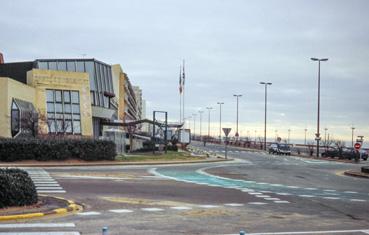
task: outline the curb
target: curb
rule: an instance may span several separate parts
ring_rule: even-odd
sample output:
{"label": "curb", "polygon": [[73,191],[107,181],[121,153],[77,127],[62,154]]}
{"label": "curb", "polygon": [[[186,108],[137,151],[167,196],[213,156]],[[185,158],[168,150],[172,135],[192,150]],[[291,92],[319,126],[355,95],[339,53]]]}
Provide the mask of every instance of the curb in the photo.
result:
{"label": "curb", "polygon": [[71,167],[90,166],[115,166],[115,165],[119,166],[144,165],[155,165],[176,164],[197,163],[210,163],[215,162],[226,161],[226,159],[215,159],[213,160],[200,160],[184,161],[158,162],[123,162],[101,163],[86,163],[64,164],[58,163],[48,164],[0,164],[0,167]]}
{"label": "curb", "polygon": [[62,200],[66,201],[68,204],[68,206],[63,208],[59,208],[44,212],[39,212],[22,214],[14,215],[0,216],[0,221],[14,220],[29,219],[40,217],[43,217],[49,215],[64,215],[70,212],[74,212],[82,210],[82,206],[81,206],[77,204],[73,201],[69,200],[59,197],[52,197]]}
{"label": "curb", "polygon": [[355,177],[362,178],[368,178],[369,180],[369,174],[365,174],[360,172],[350,171],[346,171],[345,170],[344,175]]}

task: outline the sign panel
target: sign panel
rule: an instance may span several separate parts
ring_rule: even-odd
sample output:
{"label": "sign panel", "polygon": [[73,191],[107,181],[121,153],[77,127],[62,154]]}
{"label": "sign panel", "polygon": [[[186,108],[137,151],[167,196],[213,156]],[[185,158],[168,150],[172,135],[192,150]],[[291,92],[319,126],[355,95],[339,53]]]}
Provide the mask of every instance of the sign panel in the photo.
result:
{"label": "sign panel", "polygon": [[190,134],[190,129],[181,129],[180,128],[179,133],[178,139],[180,143],[185,144],[189,144],[190,142],[191,132]]}
{"label": "sign panel", "polygon": [[223,131],[226,136],[227,138],[230,132],[231,132],[231,128],[222,128]]}
{"label": "sign panel", "polygon": [[354,147],[357,151],[358,150],[361,148],[361,144],[359,143],[355,143]]}

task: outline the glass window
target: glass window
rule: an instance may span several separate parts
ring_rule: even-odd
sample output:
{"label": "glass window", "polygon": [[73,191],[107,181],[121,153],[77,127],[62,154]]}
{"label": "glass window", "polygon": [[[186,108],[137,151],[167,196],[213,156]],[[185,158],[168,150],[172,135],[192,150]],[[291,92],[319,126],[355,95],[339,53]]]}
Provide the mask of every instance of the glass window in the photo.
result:
{"label": "glass window", "polygon": [[52,90],[46,90],[47,102],[54,102],[54,91]]}
{"label": "glass window", "polygon": [[64,99],[64,103],[70,103],[71,101],[70,96],[70,92],[68,91],[63,91]]}
{"label": "glass window", "polygon": [[79,114],[80,113],[79,104],[74,104],[73,103],[72,108],[74,114]]}
{"label": "glass window", "polygon": [[47,62],[38,62],[38,67],[39,69],[43,69],[47,70],[48,69],[48,65]]}
{"label": "glass window", "polygon": [[56,126],[55,128],[56,123],[55,120],[48,120],[48,124],[49,132],[54,133],[56,132]]}
{"label": "glass window", "polygon": [[90,91],[90,93],[91,105],[95,105],[94,95],[94,91]]}
{"label": "glass window", "polygon": [[79,95],[78,91],[73,91],[71,92],[72,100],[71,98],[72,102],[73,103],[79,103]]}
{"label": "glass window", "polygon": [[95,79],[94,74],[95,76],[94,69],[94,63],[91,61],[87,61],[89,62],[85,62],[85,65],[86,71],[89,75],[90,87],[91,90],[96,90],[95,83]]}
{"label": "glass window", "polygon": [[64,114],[64,119],[66,119],[67,121],[67,119],[71,120],[72,119],[72,115],[70,114]]}
{"label": "glass window", "polygon": [[62,102],[62,92],[58,90],[56,90],[55,93],[55,98],[56,102]]}
{"label": "glass window", "polygon": [[55,116],[56,119],[63,119],[64,117],[65,116],[61,113],[56,113]]}
{"label": "glass window", "polygon": [[71,104],[64,104],[64,112],[67,113],[71,113]]}
{"label": "glass window", "polygon": [[80,120],[80,115],[78,114],[73,114],[73,119],[76,120]]}
{"label": "glass window", "polygon": [[67,70],[66,66],[66,62],[64,61],[58,61],[57,64],[57,69],[62,71],[66,71]]}
{"label": "glass window", "polygon": [[51,70],[57,70],[57,66],[55,61],[53,62],[48,62],[48,69]]}
{"label": "glass window", "polygon": [[57,132],[64,132],[63,120],[56,120]]}
{"label": "glass window", "polygon": [[13,137],[17,134],[19,133],[20,129],[20,111],[18,107],[13,100],[12,104],[11,115],[11,132]]}
{"label": "glass window", "polygon": [[65,132],[68,133],[72,133],[72,121],[65,121],[64,124],[65,125],[64,128]]}
{"label": "glass window", "polygon": [[85,72],[84,63],[83,61],[77,61],[76,64],[76,72]]}
{"label": "glass window", "polygon": [[62,104],[63,103],[55,103],[55,112],[59,113],[63,113]]}
{"label": "glass window", "polygon": [[54,103],[47,103],[47,112],[51,112],[51,113],[55,112]]}
{"label": "glass window", "polygon": [[67,61],[67,71],[75,72],[76,70],[75,61]]}
{"label": "glass window", "polygon": [[53,113],[47,113],[47,118],[50,119],[55,119],[55,114]]}
{"label": "glass window", "polygon": [[73,121],[73,132],[77,134],[80,134],[81,132],[81,122],[79,121]]}
{"label": "glass window", "polygon": [[104,68],[105,66],[101,64],[100,65],[100,74],[102,85],[102,90],[104,91],[108,90],[106,88],[106,78],[104,74]]}

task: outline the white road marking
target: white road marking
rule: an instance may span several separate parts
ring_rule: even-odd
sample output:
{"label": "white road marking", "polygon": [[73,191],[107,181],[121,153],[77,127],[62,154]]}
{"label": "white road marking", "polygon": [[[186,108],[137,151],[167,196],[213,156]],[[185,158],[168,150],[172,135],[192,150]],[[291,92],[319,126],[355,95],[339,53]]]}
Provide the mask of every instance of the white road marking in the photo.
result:
{"label": "white road marking", "polygon": [[66,191],[64,190],[37,190],[37,192],[42,193],[66,193]]}
{"label": "white road marking", "polygon": [[256,197],[261,198],[270,198],[270,196],[268,195],[255,195]]}
{"label": "white road marking", "polygon": [[66,227],[70,228],[71,227],[75,227],[75,224],[73,223],[21,223],[17,224],[0,224],[0,228],[53,228]]}
{"label": "white road marking", "polygon": [[287,186],[287,188],[289,188],[296,189],[301,187],[295,186]]}
{"label": "white road marking", "polygon": [[284,185],[278,184],[269,184],[272,186],[276,186],[279,187]]}
{"label": "white road marking", "polygon": [[171,209],[180,210],[188,210],[193,209],[191,207],[183,206],[179,206],[175,207],[171,207]]}
{"label": "white road marking", "polygon": [[249,195],[261,195],[263,193],[255,192],[248,192]]}
{"label": "white road marking", "polygon": [[277,203],[284,204],[291,203],[289,201],[285,201],[282,200],[278,201],[274,201],[274,203]]}
{"label": "white road marking", "polygon": [[359,192],[351,191],[344,191],[344,193],[353,194],[355,194]]}
{"label": "white road marking", "polygon": [[366,200],[360,199],[350,199],[350,201],[357,202],[366,202]]}
{"label": "white road marking", "polygon": [[265,205],[269,203],[259,202],[250,202],[247,204],[252,205]]}
{"label": "white road marking", "polygon": [[312,198],[316,196],[313,195],[298,195],[299,197]]}
{"label": "white road marking", "polygon": [[90,212],[83,212],[77,213],[77,215],[86,216],[100,215],[101,213],[100,212],[92,211]]}
{"label": "white road marking", "polygon": [[132,210],[124,209],[112,209],[114,210],[109,210],[110,212],[117,213],[129,213],[134,212]]}
{"label": "white road marking", "polygon": [[328,189],[322,191],[329,192],[336,192],[336,190]]}
{"label": "white road marking", "polygon": [[259,191],[262,193],[273,193],[270,191]]}
{"label": "white road marking", "polygon": [[223,205],[226,205],[224,206],[238,207],[244,206],[244,204],[240,203],[227,203]]}
{"label": "white road marking", "polygon": [[63,188],[59,186],[51,187],[37,187],[36,185],[36,190],[63,190]]}
{"label": "white road marking", "polygon": [[305,190],[317,190],[317,188],[305,188]]}
{"label": "white road marking", "polygon": [[204,208],[217,208],[220,206],[216,205],[200,205],[197,207]]}
{"label": "white road marking", "polygon": [[164,211],[164,209],[158,208],[141,208],[141,210],[149,212],[155,212]]}
{"label": "white road marking", "polygon": [[291,195],[293,194],[287,193],[275,193],[278,195],[287,196]]}
{"label": "white road marking", "polygon": [[264,185],[269,183],[267,183],[263,182],[259,182],[255,184]]}
{"label": "white road marking", "polygon": [[0,235],[80,235],[80,233],[78,232],[59,232],[55,231],[57,232],[0,232]]}
{"label": "white road marking", "polygon": [[264,198],[264,200],[278,201],[281,199],[278,198]]}
{"label": "white road marking", "polygon": [[322,197],[325,199],[332,200],[337,200],[341,198],[336,197]]}

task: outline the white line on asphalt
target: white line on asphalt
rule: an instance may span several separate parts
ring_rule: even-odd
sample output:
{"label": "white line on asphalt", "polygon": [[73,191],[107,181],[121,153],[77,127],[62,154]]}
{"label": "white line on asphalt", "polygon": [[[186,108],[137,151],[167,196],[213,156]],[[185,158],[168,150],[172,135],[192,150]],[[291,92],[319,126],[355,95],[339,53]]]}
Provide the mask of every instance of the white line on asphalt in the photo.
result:
{"label": "white line on asphalt", "polygon": [[356,194],[358,192],[352,191],[344,191],[344,193],[352,194]]}
{"label": "white line on asphalt", "polygon": [[269,203],[259,202],[250,202],[247,204],[252,205],[265,205]]}
{"label": "white line on asphalt", "polygon": [[276,186],[279,187],[284,185],[278,184],[269,184],[272,186]]}
{"label": "white line on asphalt", "polygon": [[80,235],[80,233],[78,232],[0,232],[0,235]]}
{"label": "white line on asphalt", "polygon": [[59,186],[51,187],[40,187],[36,186],[36,190],[63,190],[63,188]]}
{"label": "white line on asphalt", "polygon": [[328,189],[322,191],[329,192],[336,192],[336,190]]}
{"label": "white line on asphalt", "polygon": [[291,188],[296,189],[301,187],[295,186],[287,186],[287,188]]}
{"label": "white line on asphalt", "polygon": [[264,185],[269,183],[267,183],[263,182],[259,182],[255,184]]}
{"label": "white line on asphalt", "polygon": [[37,190],[37,192],[42,193],[66,193],[66,191],[64,190]]}
{"label": "white line on asphalt", "polygon": [[312,198],[316,196],[313,195],[298,195],[299,197]]}
{"label": "white line on asphalt", "polygon": [[134,212],[132,210],[124,209],[112,209],[114,210],[109,210],[110,212],[117,213],[129,213]]}
{"label": "white line on asphalt", "polygon": [[323,199],[333,200],[337,200],[341,198],[335,197],[323,197]]}
{"label": "white line on asphalt", "polygon": [[273,193],[270,191],[259,191],[262,193]]}
{"label": "white line on asphalt", "polygon": [[289,201],[285,201],[281,200],[282,201],[274,201],[274,203],[279,203],[284,204],[291,203]]}
{"label": "white line on asphalt", "polygon": [[223,205],[227,206],[236,207],[244,206],[244,204],[240,203],[227,203]]}
{"label": "white line on asphalt", "polygon": [[158,208],[141,208],[141,210],[149,212],[155,212],[164,211],[164,209]]}
{"label": "white line on asphalt", "polygon": [[278,201],[281,199],[278,198],[264,198],[264,200]]}
{"label": "white line on asphalt", "polygon": [[73,223],[21,223],[17,224],[0,224],[0,228],[49,228],[66,227],[75,227],[75,224]]}
{"label": "white line on asphalt", "polygon": [[287,193],[275,193],[278,195],[287,196],[291,195],[293,194]]}
{"label": "white line on asphalt", "polygon": [[256,197],[261,198],[270,198],[270,196],[268,195],[255,195]]}
{"label": "white line on asphalt", "polygon": [[263,193],[255,192],[248,192],[249,195],[261,195]]}
{"label": "white line on asphalt", "polygon": [[180,210],[188,210],[193,209],[191,207],[183,206],[179,206],[175,207],[170,207],[171,209]]}
{"label": "white line on asphalt", "polygon": [[357,202],[366,202],[366,200],[360,199],[350,199],[350,201]]}
{"label": "white line on asphalt", "polygon": [[305,188],[305,190],[317,190],[317,188]]}
{"label": "white line on asphalt", "polygon": [[220,206],[216,205],[200,205],[197,207],[204,208],[216,208]]}
{"label": "white line on asphalt", "polygon": [[[345,233],[356,233],[360,232],[369,234],[369,230],[365,229],[363,230],[340,230],[322,231],[309,231],[291,232],[275,232],[257,233],[247,233],[247,235],[295,235],[312,234],[326,234]],[[238,235],[238,233],[236,234],[223,234],[226,235]]]}
{"label": "white line on asphalt", "polygon": [[83,212],[77,213],[77,215],[86,216],[100,215],[101,213],[100,212],[92,211],[90,212]]}

